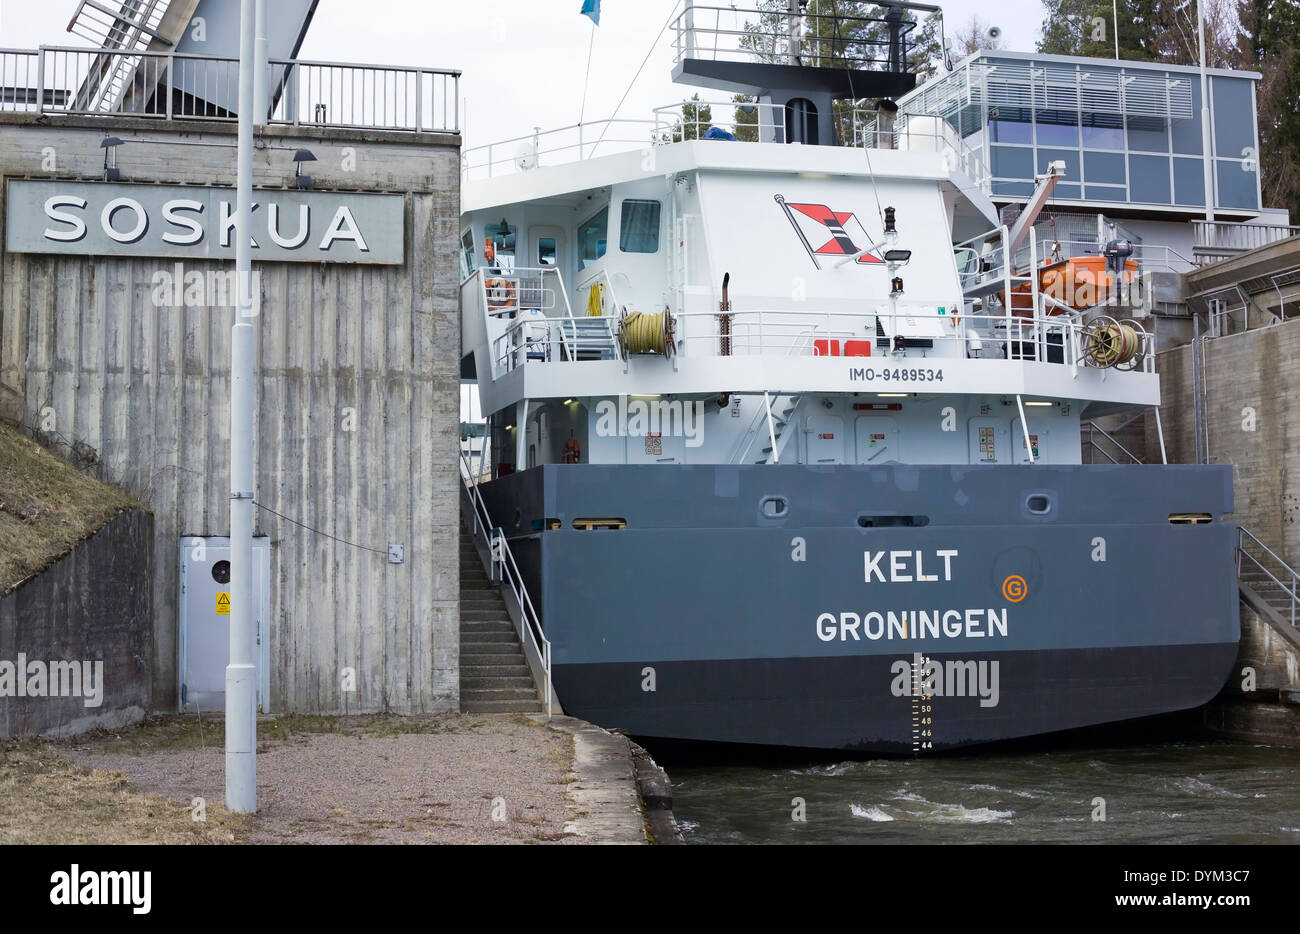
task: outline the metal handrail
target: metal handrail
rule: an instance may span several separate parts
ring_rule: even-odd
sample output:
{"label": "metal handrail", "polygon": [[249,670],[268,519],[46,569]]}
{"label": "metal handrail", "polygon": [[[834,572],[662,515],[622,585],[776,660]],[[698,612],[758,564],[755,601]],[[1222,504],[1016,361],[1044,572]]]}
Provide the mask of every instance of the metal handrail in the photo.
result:
{"label": "metal handrail", "polygon": [[[0,49],[0,83],[6,92],[0,108],[45,114],[119,114],[171,121],[194,119],[231,122],[237,118],[223,102],[232,102],[238,88],[238,59],[230,57],[187,52],[42,46],[34,50]],[[459,70],[291,59],[269,59],[268,85],[278,97],[268,118],[270,123],[423,132],[459,132]]]}
{"label": "metal handrail", "polygon": [[541,660],[544,674],[545,707],[548,718],[552,716],[551,644],[545,635],[502,528],[493,526],[470,465],[463,450],[459,453],[463,484],[470,501],[473,519],[471,535],[482,539],[491,557],[493,570],[511,588],[522,613],[520,637],[527,637]]}
{"label": "metal handrail", "polygon": [[[809,334],[834,340],[875,338],[868,328],[872,319],[888,322],[917,317],[917,311],[879,312],[806,312],[789,309],[754,309],[732,312],[732,356],[792,357],[806,352]],[[943,332],[923,336],[937,345],[953,345],[964,348],[973,337],[1022,345],[1024,355],[1007,358],[1070,367],[1074,373],[1081,366],[1088,366],[1082,339],[1089,332],[1076,311],[1060,304],[1063,314],[1029,317],[1010,313],[1004,308],[994,313],[959,312],[960,324]],[[693,333],[689,325],[692,320],[716,323],[717,312],[683,312],[673,315],[678,334]],[[1154,373],[1154,342],[1147,341],[1140,357],[1131,366],[1115,371]],[[1048,336],[1059,334],[1063,337],[1063,360],[1059,363],[1048,361],[1044,352]],[[677,351],[683,358],[692,356],[691,348],[705,334],[679,341]],[[596,317],[580,317],[578,321],[605,321],[613,330],[620,319],[615,314]],[[498,364],[519,347],[494,347],[494,355]],[[548,340],[535,339],[532,346],[552,349],[563,341],[554,337]],[[958,354],[929,358],[935,361],[967,357],[964,349]],[[1040,294],[1042,302],[1055,304],[1050,296]],[[700,344],[707,352],[713,346],[706,341]],[[616,340],[613,353],[622,360]],[[1010,277],[1013,284],[1026,277]],[[571,355],[568,362],[583,363]],[[773,320],[778,314],[788,320]],[[609,347],[602,339],[600,346]]]}
{"label": "metal handrail", "polygon": [[[1184,256],[1175,248],[1162,244],[1134,243],[1133,247],[1134,251],[1132,258],[1138,262],[1139,267],[1152,266],[1175,272],[1188,272],[1196,268],[1196,263]],[[1040,262],[1046,263],[1051,262],[1052,247],[1059,245],[1064,258],[1081,255],[1100,255],[1101,251],[1095,241],[1064,239],[1049,237],[1038,238]],[[1180,269],[1169,258],[1174,257],[1182,264]],[[1157,258],[1163,255],[1163,261]],[[1022,253],[1024,248],[1017,252]]]}
{"label": "metal handrail", "polygon": [[[1238,526],[1238,541],[1236,553],[1238,575],[1241,575],[1241,563],[1243,558],[1249,559],[1264,575],[1278,585],[1290,599],[1290,624],[1296,626],[1298,611],[1300,607],[1300,574],[1290,566],[1244,527]],[[1246,539],[1265,552],[1290,578],[1289,586],[1276,577],[1260,560],[1246,550]]]}
{"label": "metal handrail", "polygon": [[836,68],[875,69],[886,67],[905,70],[917,38],[912,35],[918,24],[917,19],[904,17],[910,12],[933,12],[937,7],[907,2],[897,2],[885,7],[885,18],[804,12],[796,18],[800,28],[792,30],[787,15],[774,14],[754,3],[745,7],[689,4],[672,22],[675,65],[686,59],[721,61],[757,61],[772,64],[794,64]]}
{"label": "metal handrail", "polygon": [[1086,425],[1089,435],[1088,442],[1091,447],[1101,453],[1113,464],[1120,463],[1112,455],[1094,441],[1093,434],[1099,434],[1112,444],[1134,464],[1143,464],[1141,460],[1110,434],[1092,421],[1088,421]]}
{"label": "metal handrail", "polygon": [[1271,244],[1300,234],[1300,226],[1260,224],[1219,221],[1193,220],[1194,252],[1209,253],[1216,255],[1231,255]]}

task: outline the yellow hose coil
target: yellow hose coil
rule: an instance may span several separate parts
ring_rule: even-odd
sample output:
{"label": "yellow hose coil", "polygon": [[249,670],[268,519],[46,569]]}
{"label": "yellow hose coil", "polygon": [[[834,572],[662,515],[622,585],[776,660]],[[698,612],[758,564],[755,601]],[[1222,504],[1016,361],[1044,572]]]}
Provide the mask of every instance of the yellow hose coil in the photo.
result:
{"label": "yellow hose coil", "polygon": [[591,287],[588,294],[586,315],[599,317],[603,315],[604,295],[604,283],[598,282]]}
{"label": "yellow hose coil", "polygon": [[622,340],[625,353],[632,354],[656,353],[666,355],[667,351],[663,312],[648,314],[633,310],[627,314],[622,323]]}
{"label": "yellow hose coil", "polygon": [[1139,343],[1137,332],[1133,327],[1123,324],[1106,324],[1096,328],[1089,337],[1088,351],[1099,367],[1112,367],[1125,364],[1133,360],[1138,351]]}

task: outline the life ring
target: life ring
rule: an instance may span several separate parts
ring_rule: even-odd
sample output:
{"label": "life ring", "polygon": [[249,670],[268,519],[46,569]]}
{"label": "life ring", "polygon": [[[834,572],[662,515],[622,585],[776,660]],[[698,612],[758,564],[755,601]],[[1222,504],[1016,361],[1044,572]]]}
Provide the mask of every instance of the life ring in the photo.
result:
{"label": "life ring", "polygon": [[488,278],[484,284],[489,310],[498,311],[517,307],[517,290],[515,285],[511,280],[503,278]]}

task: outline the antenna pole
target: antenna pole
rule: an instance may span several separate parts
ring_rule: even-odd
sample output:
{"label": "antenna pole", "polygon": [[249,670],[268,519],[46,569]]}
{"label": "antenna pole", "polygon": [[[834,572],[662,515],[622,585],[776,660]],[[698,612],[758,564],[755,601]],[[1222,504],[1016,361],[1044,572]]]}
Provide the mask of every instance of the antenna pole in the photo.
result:
{"label": "antenna pole", "polygon": [[1213,141],[1211,137],[1206,58],[1206,37],[1202,3],[1197,0],[1197,12],[1201,98],[1201,122],[1203,142],[1203,168],[1205,203],[1205,218],[1207,223],[1206,238],[1213,237],[1213,230],[1207,225],[1212,225],[1215,219],[1212,165],[1212,151]]}
{"label": "antenna pole", "polygon": [[255,38],[254,77],[255,125],[259,128],[264,127],[269,117],[267,14],[267,0],[256,0],[255,10],[256,32]]}
{"label": "antenna pole", "polygon": [[801,59],[801,21],[802,17],[799,0],[788,0],[788,11],[789,15],[788,26],[788,50],[791,64],[802,64]]}
{"label": "antenna pole", "polygon": [[234,813],[255,813],[257,808],[256,771],[256,668],[252,554],[253,503],[254,499],[253,436],[255,429],[254,386],[254,319],[250,237],[251,233],[254,100],[255,0],[241,0],[239,96],[237,150],[236,309],[231,348],[230,469],[230,498],[231,599],[229,661],[226,671],[225,724],[226,807]]}

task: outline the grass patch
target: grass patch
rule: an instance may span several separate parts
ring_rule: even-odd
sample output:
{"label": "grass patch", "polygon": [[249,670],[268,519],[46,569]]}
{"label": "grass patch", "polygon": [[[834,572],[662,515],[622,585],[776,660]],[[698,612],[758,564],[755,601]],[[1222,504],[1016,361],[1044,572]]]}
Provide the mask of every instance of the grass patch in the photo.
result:
{"label": "grass patch", "polygon": [[0,746],[0,844],[217,844],[241,842],[246,832],[255,827],[255,817],[227,812],[222,801],[206,801],[206,820],[195,821],[190,807],[134,791],[123,773],[80,768],[59,754],[54,744],[38,740],[20,740]]}
{"label": "grass patch", "polygon": [[0,594],[6,593],[59,558],[122,510],[140,505],[123,492],[86,475],[8,425],[0,424]]}
{"label": "grass patch", "polygon": [[[341,716],[291,715],[258,718],[258,747],[264,749],[271,743],[292,741],[297,737],[309,734],[331,733],[354,736],[388,737],[406,734],[438,734],[479,731],[491,725],[506,721],[536,727],[540,724],[522,715],[494,715],[492,719],[482,716],[451,714],[420,716],[379,715]],[[98,751],[141,755],[163,750],[180,750],[224,747],[224,719],[219,714],[150,716],[139,724],[120,730],[94,730],[75,738],[56,742],[93,747]]]}

